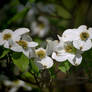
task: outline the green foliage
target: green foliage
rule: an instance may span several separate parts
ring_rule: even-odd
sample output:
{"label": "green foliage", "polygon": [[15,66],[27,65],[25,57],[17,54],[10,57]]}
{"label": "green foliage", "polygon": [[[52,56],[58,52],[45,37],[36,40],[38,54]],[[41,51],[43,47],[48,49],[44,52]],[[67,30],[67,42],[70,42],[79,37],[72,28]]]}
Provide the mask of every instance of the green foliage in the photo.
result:
{"label": "green foliage", "polygon": [[27,79],[32,81],[36,81],[34,79],[34,77],[31,73],[27,72],[24,72],[21,76],[22,78]]}
{"label": "green foliage", "polygon": [[14,64],[23,72],[27,70],[28,69],[29,61],[29,60],[24,54],[20,53],[13,53],[12,58]]}
{"label": "green foliage", "polygon": [[[75,11],[75,21],[74,26],[77,27],[84,23],[87,16],[85,15],[87,15],[87,11],[89,3],[85,1],[81,3],[80,2],[80,6],[79,4]],[[84,7],[85,7],[85,8],[84,9]]]}
{"label": "green foliage", "polygon": [[35,36],[34,41],[38,43],[38,46],[39,48],[42,43],[43,42],[41,38],[37,37],[36,38]]}
{"label": "green foliage", "polygon": [[84,53],[83,54],[82,66],[83,66],[85,71],[89,74],[89,77],[91,75],[92,67],[92,58],[91,60],[92,54],[92,49]]}
{"label": "green foliage", "polygon": [[56,64],[54,64],[53,67],[50,68],[49,71],[52,78],[56,78],[55,70]]}
{"label": "green foliage", "polygon": [[78,0],[62,0],[62,2],[67,9],[71,10],[75,5],[77,1]]}
{"label": "green foliage", "polygon": [[24,17],[27,13],[29,9],[27,8],[23,8],[25,9],[15,15],[13,15],[15,16],[11,18],[8,22],[8,24],[10,24],[17,21],[22,19],[22,21]]}
{"label": "green foliage", "polygon": [[70,19],[72,17],[70,13],[65,9],[61,6],[59,5],[55,5],[57,14],[58,15],[65,19]]}
{"label": "green foliage", "polygon": [[34,59],[30,59],[29,65],[30,67],[30,71],[34,73],[38,73],[37,74],[39,73],[39,69],[35,63]]}
{"label": "green foliage", "polygon": [[69,62],[67,61],[63,62],[62,61],[58,68],[60,68],[58,69],[65,73],[68,71],[69,71],[69,70],[71,66]]}
{"label": "green foliage", "polygon": [[61,26],[67,28],[65,27],[69,25],[69,21],[67,20],[63,20],[65,19],[62,20],[58,22],[58,26],[61,27]]}
{"label": "green foliage", "polygon": [[37,0],[29,0],[30,3],[33,3]]}
{"label": "green foliage", "polygon": [[8,54],[10,50],[8,49],[6,49],[2,47],[0,47],[0,59],[4,57]]}

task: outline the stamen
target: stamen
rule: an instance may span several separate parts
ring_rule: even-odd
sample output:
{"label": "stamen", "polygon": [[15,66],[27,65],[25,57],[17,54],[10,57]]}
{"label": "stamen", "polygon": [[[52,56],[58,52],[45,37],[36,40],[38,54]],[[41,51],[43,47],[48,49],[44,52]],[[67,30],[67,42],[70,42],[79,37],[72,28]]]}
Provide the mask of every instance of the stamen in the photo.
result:
{"label": "stamen", "polygon": [[28,45],[26,41],[22,40],[18,41],[16,41],[16,43],[23,47],[25,50],[28,46]]}
{"label": "stamen", "polygon": [[75,53],[76,51],[76,50],[72,45],[69,45],[65,46],[65,51],[69,53]]}
{"label": "stamen", "polygon": [[40,51],[36,51],[36,55],[42,59],[43,58],[46,56],[46,52],[43,50],[38,50]]}
{"label": "stamen", "polygon": [[85,40],[84,41],[88,39],[89,38],[89,34],[86,32],[82,32],[80,35],[81,40]]}
{"label": "stamen", "polygon": [[37,25],[39,25],[37,26],[41,28],[39,29],[43,29],[45,26],[46,25],[42,22],[38,21]]}
{"label": "stamen", "polygon": [[3,38],[4,40],[8,40],[13,36],[9,33],[5,34],[4,34]]}

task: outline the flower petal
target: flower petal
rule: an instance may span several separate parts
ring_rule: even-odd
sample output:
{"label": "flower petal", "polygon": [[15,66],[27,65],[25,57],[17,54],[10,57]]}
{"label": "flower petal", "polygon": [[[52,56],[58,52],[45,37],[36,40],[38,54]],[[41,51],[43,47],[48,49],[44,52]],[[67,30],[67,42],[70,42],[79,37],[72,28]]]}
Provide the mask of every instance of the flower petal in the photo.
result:
{"label": "flower petal", "polygon": [[35,47],[39,44],[37,42],[28,42],[28,47]]}
{"label": "flower petal", "polygon": [[77,34],[79,33],[75,30],[77,29],[67,29],[69,30],[65,30],[62,36],[62,40],[65,41],[72,41],[77,39],[78,38]]}
{"label": "flower petal", "polygon": [[71,64],[75,66],[79,65],[80,64],[82,60],[82,56],[78,54],[76,56],[74,55],[70,56],[68,59]]}
{"label": "flower petal", "polygon": [[16,37],[24,34],[30,31],[28,28],[20,28],[15,30],[13,35]]}
{"label": "flower petal", "polygon": [[29,55],[30,51],[28,50],[23,50],[24,55],[28,57],[29,59]]}
{"label": "flower petal", "polygon": [[30,41],[28,42],[32,41],[32,39],[29,35],[25,34],[23,36],[22,34],[22,38],[21,36],[22,40]]}
{"label": "flower petal", "polygon": [[77,40],[73,42],[74,47],[82,51],[86,51],[90,49],[92,47],[92,43],[91,40],[84,41],[78,40]]}
{"label": "flower petal", "polygon": [[43,65],[43,69],[46,68],[51,68],[53,65],[53,61],[50,57],[46,56],[45,58],[40,61],[36,61],[39,63]]}
{"label": "flower petal", "polygon": [[63,61],[67,60],[68,56],[68,54],[67,53],[63,53],[59,54],[54,52],[52,54],[52,58],[59,62],[63,62]]}
{"label": "flower petal", "polygon": [[56,39],[55,41],[47,40],[47,44],[46,51],[47,55],[51,55],[54,50],[55,52],[56,47],[58,43],[58,41]]}
{"label": "flower petal", "polygon": [[82,25],[78,27],[78,29],[83,30],[87,30],[87,26],[86,25]]}
{"label": "flower petal", "polygon": [[4,42],[4,47],[7,48],[9,48],[9,42],[7,41]]}
{"label": "flower petal", "polygon": [[4,42],[1,32],[0,34],[0,45],[3,45],[4,43]]}
{"label": "flower petal", "polygon": [[44,27],[44,28],[39,30],[38,36],[40,37],[44,37],[47,33],[48,31],[46,27]]}
{"label": "flower petal", "polygon": [[5,29],[4,31],[3,29],[2,35],[9,33],[12,35],[13,33],[13,31],[9,29]]}
{"label": "flower petal", "polygon": [[89,28],[88,30],[90,37],[91,40],[92,38],[92,28]]}
{"label": "flower petal", "polygon": [[12,40],[15,41],[19,41],[21,37],[22,36],[13,35]]}
{"label": "flower petal", "polygon": [[22,52],[23,51],[22,47],[15,43],[14,43],[10,49],[16,52]]}
{"label": "flower petal", "polygon": [[29,48],[29,58],[36,57],[35,53],[35,49],[33,48]]}

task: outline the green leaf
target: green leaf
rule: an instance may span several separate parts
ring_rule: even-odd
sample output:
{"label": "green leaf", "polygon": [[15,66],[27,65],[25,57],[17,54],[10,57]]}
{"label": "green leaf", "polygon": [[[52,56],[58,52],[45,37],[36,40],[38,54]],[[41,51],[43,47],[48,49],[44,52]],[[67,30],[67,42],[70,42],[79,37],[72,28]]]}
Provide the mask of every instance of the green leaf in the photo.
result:
{"label": "green leaf", "polygon": [[59,67],[58,68],[63,72],[65,73],[69,70],[71,66],[69,62],[67,61],[63,62],[59,65]]}
{"label": "green leaf", "polygon": [[[89,3],[85,1],[84,1],[80,3],[76,9],[75,12],[74,17],[75,15],[74,22],[74,27],[77,27],[85,23],[87,15],[87,11],[89,10],[87,10],[89,6]],[[85,8],[84,9],[84,7],[85,7]]]}
{"label": "green leaf", "polygon": [[58,22],[58,26],[61,26],[66,28],[69,24],[69,21],[67,20],[62,20]]}
{"label": "green leaf", "polygon": [[15,16],[8,21],[8,24],[12,24],[11,23],[24,18],[24,17],[29,9],[28,8],[24,8],[24,10],[23,10],[15,15]]}
{"label": "green leaf", "polygon": [[0,59],[4,57],[8,54],[10,50],[2,47],[0,47]]}
{"label": "green leaf", "polygon": [[34,41],[38,43],[38,46],[39,48],[42,43],[44,41],[38,37],[36,37],[35,36]]}
{"label": "green leaf", "polygon": [[70,19],[72,17],[70,13],[65,9],[61,6],[59,5],[55,5],[57,13],[57,15],[62,17],[66,19]]}
{"label": "green leaf", "polygon": [[30,3],[33,3],[37,0],[29,0]]}
{"label": "green leaf", "polygon": [[77,1],[78,0],[62,0],[62,2],[67,9],[71,10],[75,5]]}
{"label": "green leaf", "polygon": [[31,72],[36,73],[40,72],[39,71],[39,69],[35,63],[34,59],[30,59],[29,65],[30,65]]}
{"label": "green leaf", "polygon": [[50,68],[49,71],[52,78],[56,78],[55,70],[56,66],[56,64],[54,64],[53,67]]}
{"label": "green leaf", "polygon": [[28,69],[29,61],[29,60],[24,54],[20,53],[13,53],[12,58],[13,62],[20,70],[24,72],[25,71]]}
{"label": "green leaf", "polygon": [[34,76],[32,74],[28,72],[24,72],[21,76],[22,78],[31,79],[29,80],[34,81]]}

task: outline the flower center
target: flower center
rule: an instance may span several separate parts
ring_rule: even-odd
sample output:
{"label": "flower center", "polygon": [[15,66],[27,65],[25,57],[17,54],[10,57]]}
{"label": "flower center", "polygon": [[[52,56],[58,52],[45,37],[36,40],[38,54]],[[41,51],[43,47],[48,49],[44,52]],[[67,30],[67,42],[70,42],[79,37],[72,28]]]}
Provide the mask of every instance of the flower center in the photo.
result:
{"label": "flower center", "polygon": [[4,34],[3,38],[4,40],[8,40],[13,36],[9,33],[5,34]]}
{"label": "flower center", "polygon": [[89,38],[89,34],[86,32],[82,32],[80,35],[81,40],[85,40],[84,41],[88,39]]}
{"label": "flower center", "polygon": [[15,80],[14,82],[17,86],[19,84],[19,80]]}
{"label": "flower center", "polygon": [[45,26],[46,25],[42,22],[38,21],[38,25],[37,23],[38,27],[40,27],[40,29],[43,29]]}
{"label": "flower center", "polygon": [[72,45],[69,45],[65,46],[65,51],[69,53],[75,53],[76,51],[76,50]]}
{"label": "flower center", "polygon": [[26,41],[22,40],[18,41],[16,41],[16,43],[23,47],[25,50],[28,46],[28,45]]}
{"label": "flower center", "polygon": [[46,56],[46,52],[43,50],[38,50],[40,51],[36,51],[36,55],[42,59],[43,58]]}

